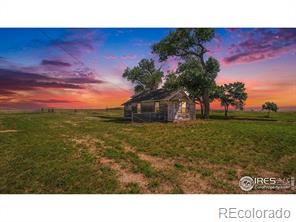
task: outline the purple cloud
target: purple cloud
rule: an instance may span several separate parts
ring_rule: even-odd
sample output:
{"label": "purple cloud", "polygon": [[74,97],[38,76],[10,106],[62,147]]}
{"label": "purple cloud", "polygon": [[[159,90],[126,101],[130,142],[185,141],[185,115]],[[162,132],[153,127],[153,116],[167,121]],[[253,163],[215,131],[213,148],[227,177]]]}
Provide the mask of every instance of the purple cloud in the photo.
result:
{"label": "purple cloud", "polygon": [[0,69],[0,95],[8,95],[12,94],[16,91],[25,91],[34,90],[40,88],[49,88],[72,89],[81,89],[85,88],[82,84],[99,84],[103,83],[103,81],[87,77],[71,78],[55,78],[44,75],[33,73],[16,70]]}
{"label": "purple cloud", "polygon": [[64,81],[66,82],[78,84],[98,84],[105,83],[105,81],[101,80],[94,79],[86,77],[84,78],[79,77],[77,78],[65,78]]}
{"label": "purple cloud", "polygon": [[8,90],[0,89],[0,95],[4,96],[8,96],[16,94],[15,93]]}
{"label": "purple cloud", "polygon": [[41,65],[46,65],[57,66],[70,67],[71,65],[71,64],[66,62],[55,60],[42,60]]}
{"label": "purple cloud", "polygon": [[97,45],[103,41],[103,37],[97,34],[94,30],[90,29],[68,29],[68,32],[62,37],[64,38],[55,39],[51,39],[48,34],[45,34],[50,40],[49,46],[54,46],[60,48],[60,50],[62,50],[66,53],[72,56],[79,56],[83,53],[88,52],[95,51],[96,47],[96,43]]}
{"label": "purple cloud", "polygon": [[232,44],[229,49],[230,55],[224,58],[223,61],[225,64],[242,63],[249,63],[259,61],[261,60],[274,58],[287,53],[296,51],[296,29],[280,29],[276,30],[264,29],[256,29],[251,32],[246,33],[246,38],[236,44]]}
{"label": "purple cloud", "polygon": [[68,103],[75,102],[77,101],[62,100],[52,99],[48,99],[44,100],[40,99],[38,100],[32,100],[32,102],[43,103]]}
{"label": "purple cloud", "polygon": [[108,55],[104,56],[105,59],[110,60],[121,59],[125,60],[132,59],[136,59],[137,57],[137,55],[132,54],[128,54],[126,55],[120,55],[122,56],[114,55]]}

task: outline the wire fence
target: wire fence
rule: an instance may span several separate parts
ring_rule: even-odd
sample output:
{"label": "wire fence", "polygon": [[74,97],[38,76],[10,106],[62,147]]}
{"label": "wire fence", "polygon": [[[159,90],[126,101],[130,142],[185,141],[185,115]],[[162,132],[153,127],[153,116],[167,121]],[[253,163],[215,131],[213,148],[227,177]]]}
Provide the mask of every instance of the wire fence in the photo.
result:
{"label": "wire fence", "polygon": [[162,122],[166,121],[166,115],[165,117],[164,113],[158,112],[152,112],[136,113],[132,112],[131,115],[131,121],[134,122],[153,122],[155,121]]}

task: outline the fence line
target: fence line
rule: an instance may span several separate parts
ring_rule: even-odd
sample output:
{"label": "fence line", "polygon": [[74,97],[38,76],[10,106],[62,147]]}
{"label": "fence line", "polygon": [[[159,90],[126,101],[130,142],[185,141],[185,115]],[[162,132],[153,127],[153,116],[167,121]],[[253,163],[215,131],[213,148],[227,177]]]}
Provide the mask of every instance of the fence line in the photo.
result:
{"label": "fence line", "polygon": [[147,122],[158,121],[165,121],[165,117],[163,113],[148,112],[140,113],[136,113],[132,112],[131,114],[131,118],[132,122],[134,122],[138,120],[140,120],[141,122],[145,122],[149,121]]}

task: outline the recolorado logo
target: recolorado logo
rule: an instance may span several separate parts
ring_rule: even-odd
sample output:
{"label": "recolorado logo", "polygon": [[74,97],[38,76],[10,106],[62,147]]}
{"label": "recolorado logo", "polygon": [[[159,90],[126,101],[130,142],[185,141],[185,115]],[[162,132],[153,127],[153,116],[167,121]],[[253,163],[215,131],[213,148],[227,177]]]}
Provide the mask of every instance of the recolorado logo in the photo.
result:
{"label": "recolorado logo", "polygon": [[291,217],[291,211],[286,209],[281,208],[279,209],[254,209],[256,208],[248,209],[228,208],[219,208],[219,218],[222,219],[236,219],[234,218],[241,219],[287,219]]}

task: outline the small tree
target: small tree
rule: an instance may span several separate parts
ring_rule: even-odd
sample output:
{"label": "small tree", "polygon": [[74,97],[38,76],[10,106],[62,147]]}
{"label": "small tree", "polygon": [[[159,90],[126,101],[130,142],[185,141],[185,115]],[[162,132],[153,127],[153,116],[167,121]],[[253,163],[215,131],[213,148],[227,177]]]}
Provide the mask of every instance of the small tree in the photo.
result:
{"label": "small tree", "polygon": [[233,83],[225,84],[222,86],[217,87],[217,97],[221,100],[221,104],[224,108],[224,114],[226,118],[228,116],[228,112],[229,106],[233,106],[237,109],[238,109],[242,110],[245,102],[247,98],[247,95],[244,83],[240,82],[235,82]]}
{"label": "small tree", "polygon": [[139,93],[148,90],[152,90],[157,89],[160,84],[162,81],[163,73],[160,68],[156,68],[155,65],[154,61],[151,59],[142,59],[137,66],[136,66],[131,69],[129,67],[125,69],[125,70],[122,76],[136,85],[134,89],[136,93]]}
{"label": "small tree", "polygon": [[276,104],[273,102],[265,102],[262,106],[262,110],[267,110],[268,112],[268,117],[270,117],[270,112],[272,111],[277,112],[278,108],[277,104]]}

